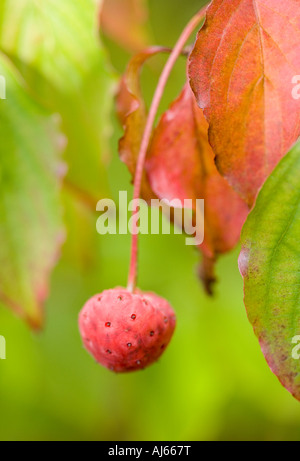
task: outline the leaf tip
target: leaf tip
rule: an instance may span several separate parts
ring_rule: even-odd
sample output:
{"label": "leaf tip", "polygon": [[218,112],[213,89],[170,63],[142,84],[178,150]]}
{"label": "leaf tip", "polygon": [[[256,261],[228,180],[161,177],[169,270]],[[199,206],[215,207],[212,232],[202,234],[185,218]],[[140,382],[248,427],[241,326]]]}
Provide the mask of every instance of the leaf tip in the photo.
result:
{"label": "leaf tip", "polygon": [[208,296],[212,297],[214,294],[214,288],[217,281],[217,278],[215,274],[215,258],[210,258],[205,255],[203,255],[203,259],[201,263],[198,267],[198,276],[202,283],[205,291]]}

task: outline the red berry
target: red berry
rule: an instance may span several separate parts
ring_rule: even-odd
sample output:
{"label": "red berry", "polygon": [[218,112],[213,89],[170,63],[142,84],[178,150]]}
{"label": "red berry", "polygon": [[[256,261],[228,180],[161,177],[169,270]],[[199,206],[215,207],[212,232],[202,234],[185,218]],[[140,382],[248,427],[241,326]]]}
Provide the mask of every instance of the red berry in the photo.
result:
{"label": "red berry", "polygon": [[144,368],[158,360],[170,341],[176,325],[176,318],[173,310],[167,301],[153,293],[144,293],[140,291],[132,293],[122,287],[104,291],[104,292],[91,298],[85,305],[79,315],[79,328],[85,347],[98,362],[107,368],[118,373],[133,371]]}

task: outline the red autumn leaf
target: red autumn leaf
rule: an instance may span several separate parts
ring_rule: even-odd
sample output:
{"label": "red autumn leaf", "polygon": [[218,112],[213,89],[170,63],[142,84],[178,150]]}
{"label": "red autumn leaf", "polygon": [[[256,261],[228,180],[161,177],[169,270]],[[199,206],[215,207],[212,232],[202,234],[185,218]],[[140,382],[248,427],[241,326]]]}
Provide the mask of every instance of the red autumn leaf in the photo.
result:
{"label": "red autumn leaf", "polygon": [[192,88],[209,124],[209,140],[216,156],[216,164],[221,173],[249,204],[252,204],[260,187],[279,161],[298,138],[300,131],[300,100],[292,98],[293,78],[300,71],[300,0],[213,0],[207,12],[207,17],[203,28],[199,32],[195,47],[191,55],[189,71]]}
{"label": "red autumn leaf", "polygon": [[[153,141],[149,149],[146,168],[148,175],[144,175],[142,187],[142,197],[147,200],[157,197],[171,200],[175,198],[179,200],[205,198],[205,240],[201,248],[203,259],[200,275],[208,292],[212,292],[212,285],[215,280],[214,271],[214,265],[217,255],[225,253],[233,248],[239,239],[240,231],[248,212],[248,207],[218,172],[214,163],[214,155],[208,141],[207,133],[208,125],[188,85],[186,85],[180,97],[163,116],[153,135]],[[168,50],[161,48],[151,48],[139,54],[132,58],[121,81],[117,98],[117,111],[124,128],[124,135],[119,144],[119,151],[121,159],[127,166],[133,178],[147,115],[147,111],[143,98],[140,85],[140,71],[145,61],[156,53]]]}
{"label": "red autumn leaf", "polygon": [[168,200],[179,199],[183,202],[185,198],[195,200],[201,198],[205,200],[205,239],[200,248],[204,257],[201,273],[207,291],[211,293],[211,285],[214,280],[213,267],[217,255],[227,252],[235,246],[239,239],[241,229],[248,213],[248,207],[218,172],[215,165],[213,152],[209,144],[207,135],[208,125],[200,109],[188,84],[186,84],[180,96],[162,117],[155,131],[148,155],[146,168],[151,187],[154,192],[160,199],[164,198]]}
{"label": "red autumn leaf", "polygon": [[[119,89],[116,102],[118,115],[124,129],[124,134],[119,143],[119,152],[121,160],[126,164],[133,178],[134,177],[137,160],[147,117],[147,110],[143,99],[140,82],[140,74],[142,67],[146,60],[159,53],[169,51],[168,49],[160,47],[151,47],[136,55],[130,60],[125,73],[120,83]],[[142,197],[147,200],[153,198],[153,193],[148,183],[146,176],[144,175],[142,190]]]}
{"label": "red autumn leaf", "polygon": [[102,31],[120,45],[130,51],[139,51],[148,45],[149,41],[147,31],[145,27],[148,17],[148,13],[145,1],[143,0],[103,0],[100,16],[100,27]]}

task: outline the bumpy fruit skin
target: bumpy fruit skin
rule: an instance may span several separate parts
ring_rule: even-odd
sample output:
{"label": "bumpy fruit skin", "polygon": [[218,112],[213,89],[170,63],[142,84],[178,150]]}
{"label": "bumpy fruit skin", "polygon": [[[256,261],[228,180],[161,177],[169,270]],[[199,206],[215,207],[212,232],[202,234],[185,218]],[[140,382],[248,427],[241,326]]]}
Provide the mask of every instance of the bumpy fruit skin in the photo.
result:
{"label": "bumpy fruit skin", "polygon": [[104,291],[104,292],[91,298],[85,305],[79,315],[79,327],[83,342],[85,347],[96,360],[105,367],[117,373],[123,373],[142,369],[157,361],[169,343],[174,331],[176,323],[175,313],[167,301],[152,293],[144,293],[140,291],[132,293],[122,287]]}

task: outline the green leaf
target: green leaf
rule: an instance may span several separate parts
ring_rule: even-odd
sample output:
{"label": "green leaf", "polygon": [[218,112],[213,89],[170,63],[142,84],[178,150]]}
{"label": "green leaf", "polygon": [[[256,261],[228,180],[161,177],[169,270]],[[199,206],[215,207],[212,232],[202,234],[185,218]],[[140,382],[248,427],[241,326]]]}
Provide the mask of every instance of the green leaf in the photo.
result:
{"label": "green leaf", "polygon": [[240,271],[244,278],[245,304],[249,319],[259,340],[264,355],[271,369],[277,376],[282,384],[296,398],[300,401],[300,360],[295,359],[296,336],[300,336],[300,251],[299,247],[300,235],[300,143],[298,142],[271,175],[263,187],[257,199],[256,204],[245,225],[242,234],[242,249],[239,260]]}
{"label": "green leaf", "polygon": [[34,0],[19,0],[17,9],[15,0],[3,0],[0,11],[1,19],[1,46],[5,51],[16,55],[25,62],[30,65],[51,81],[53,86],[72,93],[75,89],[80,90],[82,82],[82,75],[86,75],[91,71],[91,66],[95,61],[97,54],[102,54],[97,42],[97,10],[99,2],[92,0],[63,0],[45,0],[41,2]]}
{"label": "green leaf", "polygon": [[107,162],[109,150],[108,137],[111,131],[110,115],[114,80],[112,73],[107,64],[106,56],[99,39],[98,20],[100,4],[99,0],[45,0],[41,1],[31,0],[19,0],[17,9],[15,0],[2,0],[0,8],[0,47],[11,57],[38,98],[52,110],[61,113],[63,123],[62,127],[68,139],[66,157],[69,167],[67,181],[71,186],[90,194],[95,203],[108,191],[107,179],[103,165]]}
{"label": "green leaf", "polygon": [[17,71],[5,56],[0,52],[0,75],[6,79],[6,99],[0,101],[0,242],[0,301],[11,308],[34,328],[41,327],[43,319],[42,305],[47,295],[50,270],[56,261],[63,236],[60,201],[60,180],[64,168],[58,154],[61,137],[57,128],[57,122],[32,99]]}

